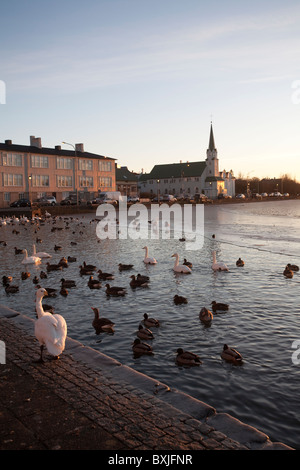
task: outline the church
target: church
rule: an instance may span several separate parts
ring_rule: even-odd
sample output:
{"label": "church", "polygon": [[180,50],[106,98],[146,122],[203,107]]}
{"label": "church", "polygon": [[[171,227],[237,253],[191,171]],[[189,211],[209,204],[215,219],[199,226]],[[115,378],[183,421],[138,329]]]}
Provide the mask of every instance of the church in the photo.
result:
{"label": "church", "polygon": [[149,174],[142,173],[139,177],[139,191],[141,196],[145,195],[156,196],[173,195],[178,198],[187,197],[192,197],[196,194],[203,194],[210,199],[215,199],[219,197],[235,196],[235,178],[232,171],[219,171],[219,164],[218,153],[215,144],[212,122],[211,122],[208,150],[207,148],[205,161],[172,163],[173,164],[163,164],[155,165]]}

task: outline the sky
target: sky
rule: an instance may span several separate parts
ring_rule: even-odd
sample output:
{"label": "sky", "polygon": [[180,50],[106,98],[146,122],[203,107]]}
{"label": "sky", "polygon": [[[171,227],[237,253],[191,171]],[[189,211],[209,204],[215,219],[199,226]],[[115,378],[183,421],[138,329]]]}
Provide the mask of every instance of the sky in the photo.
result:
{"label": "sky", "polygon": [[83,143],[85,151],[115,158],[118,164],[137,172],[149,172],[155,164],[205,160],[211,120],[221,169],[232,170],[237,177],[280,177],[283,173],[300,180],[300,0],[209,0],[78,0],[1,0],[0,55],[0,141],[11,140],[17,144],[29,145],[31,135],[42,138],[42,146],[72,148],[61,143]]}

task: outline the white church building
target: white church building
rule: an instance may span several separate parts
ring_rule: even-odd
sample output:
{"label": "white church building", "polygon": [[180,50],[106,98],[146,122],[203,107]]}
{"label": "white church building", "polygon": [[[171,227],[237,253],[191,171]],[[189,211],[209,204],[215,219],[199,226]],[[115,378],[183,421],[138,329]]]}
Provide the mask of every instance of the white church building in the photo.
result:
{"label": "white church building", "polygon": [[232,170],[228,171],[219,171],[219,164],[218,153],[215,146],[213,128],[211,123],[209,142],[205,161],[191,162],[185,162],[155,165],[149,174],[141,174],[139,177],[139,191],[141,195],[146,194],[155,196],[160,195],[170,194],[178,197],[183,196],[193,196],[198,193],[202,193],[211,199],[215,199],[222,195],[235,196],[235,178]]}

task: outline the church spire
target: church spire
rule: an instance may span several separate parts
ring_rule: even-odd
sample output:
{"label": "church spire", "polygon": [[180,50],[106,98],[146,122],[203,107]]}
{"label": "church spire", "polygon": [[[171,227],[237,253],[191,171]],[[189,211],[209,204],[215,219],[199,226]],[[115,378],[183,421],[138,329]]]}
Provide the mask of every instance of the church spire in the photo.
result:
{"label": "church spire", "polygon": [[212,123],[211,121],[210,137],[209,142],[209,150],[212,151],[216,150],[214,139]]}

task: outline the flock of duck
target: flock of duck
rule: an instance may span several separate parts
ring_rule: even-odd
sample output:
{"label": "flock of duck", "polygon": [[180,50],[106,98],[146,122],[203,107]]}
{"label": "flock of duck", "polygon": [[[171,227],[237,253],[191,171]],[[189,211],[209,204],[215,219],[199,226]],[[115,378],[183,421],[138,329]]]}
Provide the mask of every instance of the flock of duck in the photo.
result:
{"label": "flock of duck", "polygon": [[[43,261],[47,261],[45,271],[40,271],[39,276],[35,276],[32,280],[37,289],[36,294],[35,307],[37,318],[35,322],[35,333],[40,345],[40,355],[39,362],[43,362],[43,351],[45,346],[49,354],[56,358],[64,351],[67,332],[67,325],[65,319],[61,315],[54,313],[52,306],[43,304],[43,297],[56,295],[57,289],[41,287],[41,279],[47,279],[49,272],[56,271],[61,272],[60,287],[60,294],[66,297],[69,293],[69,289],[76,287],[76,280],[65,279],[62,272],[70,263],[78,261],[76,257],[62,257],[58,263],[50,263],[52,255],[46,252],[36,250],[36,244],[32,246],[32,255],[28,255],[27,249],[14,247],[15,255],[24,255],[20,265],[26,269],[21,272],[21,280],[28,279],[31,275],[26,268],[30,265],[40,265]],[[91,289],[100,289],[105,281],[105,291],[107,296],[122,297],[127,294],[127,288],[112,285],[108,282],[114,280],[114,274],[104,272],[95,265],[84,263],[79,266],[79,275],[88,277],[87,286]],[[132,350],[135,356],[145,354],[150,355],[154,354],[152,346],[147,341],[154,339],[153,329],[160,327],[160,320],[150,317],[145,313],[137,332],[137,337],[132,344]],[[202,307],[199,314],[199,319],[205,325],[210,325],[215,313],[228,311],[230,305],[213,301],[210,309]],[[91,307],[94,313],[92,324],[97,335],[103,332],[110,333],[114,331],[115,324],[107,318],[100,317],[99,308]],[[179,365],[189,366],[202,364],[199,356],[195,353],[178,348],[176,360]],[[220,354],[223,359],[237,365],[242,363],[243,359],[239,352],[225,344]],[[178,253],[174,253],[175,262],[173,268],[174,272],[184,274],[192,274],[192,263],[185,259],[180,264]],[[131,274],[129,284],[132,289],[148,287],[150,280],[149,276]],[[37,225],[36,234],[39,225],[46,222],[45,218],[38,218],[21,220],[14,218],[4,223],[0,221],[1,226],[30,223]],[[19,286],[12,284],[12,276],[6,275],[1,279],[7,295],[19,292]],[[216,252],[213,251],[212,271],[228,271],[228,266],[224,263],[216,260]],[[157,260],[149,254],[148,246],[142,247],[145,252],[143,260],[144,264],[153,265],[157,264]],[[289,264],[285,268],[284,276],[292,278],[292,273],[299,270],[298,266]],[[187,304],[188,300],[184,296],[174,295],[173,300],[175,305]],[[119,271],[129,271],[133,268],[132,264],[118,264]],[[240,257],[236,262],[236,266],[243,267],[245,263]],[[54,245],[54,251],[58,252],[63,248],[58,245]],[[0,241],[0,246],[7,246],[7,241]],[[56,223],[56,218],[52,218],[47,221]],[[21,232],[14,229],[13,233],[18,234]],[[36,243],[40,243],[40,239],[36,236]],[[68,221],[65,228],[70,228]],[[54,227],[51,231],[59,228]]]}

